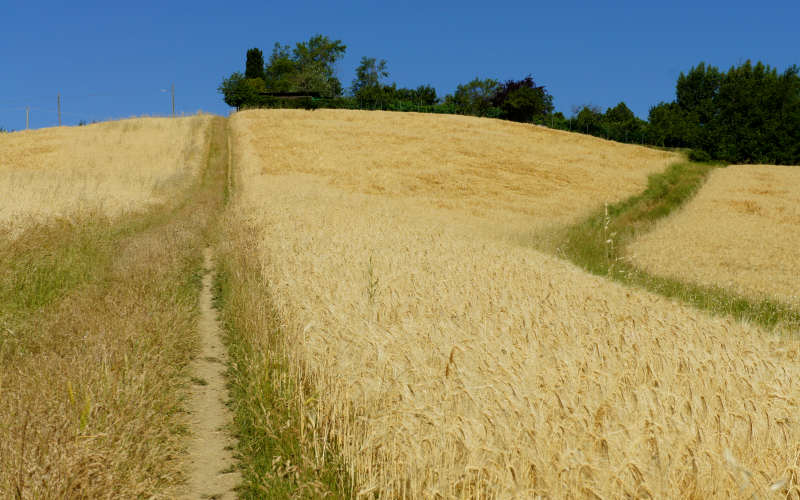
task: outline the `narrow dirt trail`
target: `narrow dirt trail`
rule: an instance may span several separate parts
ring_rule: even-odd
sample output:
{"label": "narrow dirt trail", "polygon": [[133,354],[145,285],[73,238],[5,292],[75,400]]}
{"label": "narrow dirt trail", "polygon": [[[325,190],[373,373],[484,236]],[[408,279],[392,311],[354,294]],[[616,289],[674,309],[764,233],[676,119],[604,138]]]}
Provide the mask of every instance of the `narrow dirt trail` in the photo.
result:
{"label": "narrow dirt trail", "polygon": [[200,297],[200,317],[198,325],[201,348],[199,355],[192,367],[194,385],[188,405],[192,435],[188,449],[188,479],[184,499],[228,499],[237,498],[233,488],[241,482],[241,476],[236,468],[233,453],[234,442],[228,430],[232,415],[224,402],[229,398],[225,378],[226,349],[221,341],[221,330],[218,324],[217,313],[212,304],[213,261],[211,250],[206,248],[204,254],[206,272],[203,278],[203,285]]}

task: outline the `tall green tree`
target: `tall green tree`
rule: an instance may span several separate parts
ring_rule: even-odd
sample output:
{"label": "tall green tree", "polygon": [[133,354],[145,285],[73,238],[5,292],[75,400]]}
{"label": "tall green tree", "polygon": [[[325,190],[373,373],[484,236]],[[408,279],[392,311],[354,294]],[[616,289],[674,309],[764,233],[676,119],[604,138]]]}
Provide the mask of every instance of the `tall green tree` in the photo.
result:
{"label": "tall green tree", "polygon": [[580,107],[575,116],[575,127],[576,131],[586,133],[593,135],[603,135],[604,131],[602,127],[603,123],[603,114],[597,106],[588,104]]}
{"label": "tall green tree", "polygon": [[382,80],[388,77],[387,61],[383,59],[379,60],[365,56],[362,57],[359,65],[356,69],[356,76],[352,82],[351,89],[354,96],[362,100],[376,97],[378,92],[382,86]]}
{"label": "tall green tree", "polygon": [[659,104],[650,108],[648,117],[647,136],[647,142],[650,144],[671,147],[684,147],[688,145],[686,141],[687,134],[685,130],[687,126],[686,112],[679,107],[677,103],[673,102],[660,102]]}
{"label": "tall green tree", "polygon": [[667,145],[687,146],[708,153],[712,158],[738,163],[771,163],[800,164],[800,79],[797,66],[792,66],[780,75],[775,68],[759,62],[754,64],[749,60],[724,72],[702,62],[685,74],[681,73],[676,84],[676,102],[662,103],[650,110],[650,133]]}
{"label": "tall green tree", "polygon": [[724,75],[718,68],[701,62],[686,74],[680,73],[676,86],[676,102],[682,111],[686,121],[682,129],[683,135],[681,142],[689,147],[706,149],[710,147],[716,139],[710,133],[709,126],[714,119],[717,109],[717,98]]}
{"label": "tall green tree", "polygon": [[266,86],[270,91],[277,92],[288,92],[292,91],[294,86],[298,69],[296,62],[292,59],[291,48],[289,45],[282,45],[276,42],[274,46],[267,65],[265,69],[265,73],[264,77]]}
{"label": "tall green tree", "polygon": [[320,92],[329,97],[333,97],[342,95],[343,88],[340,81],[335,75],[335,65],[344,55],[346,47],[341,40],[332,40],[328,37],[323,35],[315,35],[305,42],[297,43],[293,51],[293,59],[297,68],[295,84],[298,91],[315,91]]}
{"label": "tall green tree", "polygon": [[250,48],[246,54],[246,61],[245,78],[252,79],[259,78],[264,79],[264,67],[265,69],[263,54],[261,50],[257,48]]}

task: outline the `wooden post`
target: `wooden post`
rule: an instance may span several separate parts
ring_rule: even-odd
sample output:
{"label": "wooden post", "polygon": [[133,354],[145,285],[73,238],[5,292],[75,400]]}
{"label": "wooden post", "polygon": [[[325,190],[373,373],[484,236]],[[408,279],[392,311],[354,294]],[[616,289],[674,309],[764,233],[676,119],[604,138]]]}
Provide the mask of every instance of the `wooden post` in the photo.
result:
{"label": "wooden post", "polygon": [[60,126],[62,125],[61,114],[61,99],[60,94],[59,92],[57,99],[58,108],[57,106],[58,112],[58,126]]}
{"label": "wooden post", "polygon": [[172,115],[174,118],[175,114],[175,89],[174,82],[171,87],[172,107]]}
{"label": "wooden post", "polygon": [[29,123],[30,107],[26,107],[26,130],[29,129]]}

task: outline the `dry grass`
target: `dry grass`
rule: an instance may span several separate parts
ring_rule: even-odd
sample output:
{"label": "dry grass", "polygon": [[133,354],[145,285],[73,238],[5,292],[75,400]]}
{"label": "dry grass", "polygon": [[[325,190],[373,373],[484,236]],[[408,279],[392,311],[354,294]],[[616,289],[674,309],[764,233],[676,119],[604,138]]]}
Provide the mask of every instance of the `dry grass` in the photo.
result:
{"label": "dry grass", "polygon": [[[206,243],[206,228],[219,209],[223,193],[226,152],[212,147],[210,152],[223,160],[205,167],[209,155],[208,134],[213,131],[224,142],[224,120],[217,118],[200,138],[200,149],[192,153],[192,162],[172,169],[205,174],[185,180],[186,188],[168,203],[155,206],[151,211],[108,220],[86,220],[78,213],[72,222],[41,225],[12,240],[0,241],[0,256],[5,264],[0,271],[0,378],[0,498],[175,498],[183,479],[182,462],[186,429],[183,403],[188,377],[185,369],[196,348],[196,321],[202,248]],[[174,126],[185,133],[184,142],[195,142],[196,126],[180,119]],[[80,192],[83,187],[64,185],[63,192]],[[154,126],[168,131],[169,125],[157,121]],[[151,126],[143,121],[133,130],[146,129]],[[94,137],[93,130],[75,129]],[[112,191],[99,196],[115,196]]]}
{"label": "dry grass", "polygon": [[15,236],[32,222],[59,217],[80,217],[81,212],[97,212],[112,216],[135,210],[142,210],[168,200],[189,185],[203,159],[204,143],[210,115],[175,119],[161,118],[143,118],[101,123],[80,127],[61,127],[30,131],[23,131],[0,135],[0,229],[5,227]]}
{"label": "dry grass", "polygon": [[[284,345],[274,350],[289,354],[296,387],[311,386],[316,400],[297,393],[306,438],[315,443],[324,435],[336,442],[355,479],[357,495],[387,498],[634,497],[689,498],[766,496],[773,493],[800,495],[800,427],[796,418],[800,396],[800,345],[737,322],[713,317],[651,294],[625,288],[497,236],[512,228],[575,219],[604,199],[618,199],[644,186],[646,173],[663,167],[665,159],[643,149],[520,125],[462,117],[438,117],[388,113],[268,111],[238,113],[232,120],[239,197],[232,214],[242,227],[261,236],[237,249],[243,255],[258,257],[270,295],[252,317],[278,315]],[[262,349],[271,349],[274,332],[263,332]],[[313,461],[324,462],[327,448],[319,447]],[[634,169],[635,162],[649,158],[654,164]]]}
{"label": "dry grass", "polygon": [[716,170],[697,196],[681,211],[659,224],[657,228],[638,239],[628,248],[633,261],[652,273],[674,277],[701,284],[725,287],[750,297],[767,297],[800,307],[800,259],[797,252],[800,247],[800,168],[788,166],[733,166]]}

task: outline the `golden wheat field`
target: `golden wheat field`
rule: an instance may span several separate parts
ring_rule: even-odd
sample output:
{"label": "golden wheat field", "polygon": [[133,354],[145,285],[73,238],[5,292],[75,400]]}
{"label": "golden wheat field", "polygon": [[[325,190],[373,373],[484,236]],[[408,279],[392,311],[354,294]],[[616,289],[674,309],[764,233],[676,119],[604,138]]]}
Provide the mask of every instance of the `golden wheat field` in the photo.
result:
{"label": "golden wheat field", "polygon": [[751,297],[769,297],[795,306],[800,305],[800,198],[800,168],[788,166],[740,165],[716,170],[696,197],[683,209],[634,242],[629,248],[629,255],[635,263],[653,273],[676,277],[706,285],[721,286]]}
{"label": "golden wheat field", "polygon": [[111,216],[157,204],[175,196],[197,172],[186,166],[197,166],[204,153],[204,143],[210,116],[195,116],[178,119],[158,118],[132,119],[94,124],[83,127],[62,127],[12,133],[0,135],[0,228],[5,227],[14,235],[33,221],[40,221],[55,217],[71,217],[81,212],[91,211]]}
{"label": "golden wheat field", "polygon": [[466,217],[470,226],[480,221],[490,227],[516,231],[529,231],[535,227],[571,222],[586,211],[644,190],[648,174],[662,170],[679,156],[672,153],[621,144],[545,128],[495,120],[480,120],[463,116],[320,110],[313,113],[279,112],[238,114],[238,124],[254,123],[246,127],[248,141],[265,145],[254,150],[264,174],[295,174],[317,179],[346,192],[380,195],[391,199],[408,199],[454,217]]}
{"label": "golden wheat field", "polygon": [[314,432],[336,441],[354,478],[359,498],[499,498],[740,497],[800,494],[800,363],[800,344],[728,319],[718,319],[652,294],[620,286],[516,243],[508,234],[574,220],[600,205],[643,190],[648,172],[659,171],[675,157],[660,152],[524,125],[465,117],[346,111],[247,111],[232,117],[236,198],[233,210],[241,224],[259,231],[257,246],[240,250],[259,254],[297,373],[313,386],[318,399],[306,402],[304,419]]}

